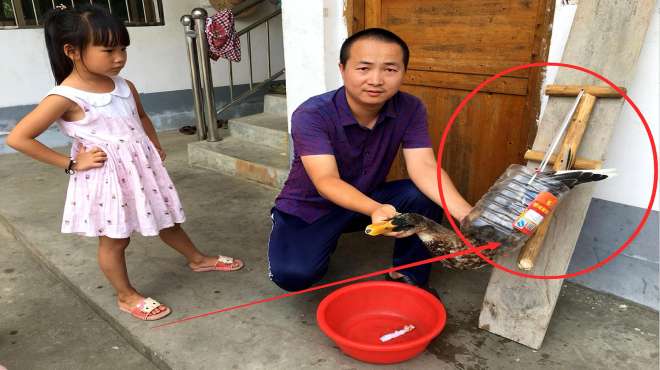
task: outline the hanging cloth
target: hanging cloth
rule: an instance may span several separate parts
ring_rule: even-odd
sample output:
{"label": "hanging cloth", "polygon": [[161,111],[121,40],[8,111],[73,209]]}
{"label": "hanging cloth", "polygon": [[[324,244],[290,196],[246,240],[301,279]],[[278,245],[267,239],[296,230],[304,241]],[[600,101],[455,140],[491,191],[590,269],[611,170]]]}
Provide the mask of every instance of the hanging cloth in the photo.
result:
{"label": "hanging cloth", "polygon": [[240,40],[235,30],[234,23],[234,16],[230,9],[224,9],[213,15],[207,18],[205,31],[209,47],[209,57],[216,62],[220,58],[224,58],[234,62],[240,62],[241,58]]}

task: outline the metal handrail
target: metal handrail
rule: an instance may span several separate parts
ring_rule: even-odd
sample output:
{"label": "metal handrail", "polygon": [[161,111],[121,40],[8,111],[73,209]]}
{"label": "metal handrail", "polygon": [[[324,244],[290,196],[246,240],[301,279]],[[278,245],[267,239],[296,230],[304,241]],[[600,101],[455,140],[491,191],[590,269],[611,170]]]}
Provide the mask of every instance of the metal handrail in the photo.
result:
{"label": "metal handrail", "polygon": [[193,67],[198,65],[198,57],[196,51],[194,38],[196,34],[193,28],[193,18],[189,15],[185,15],[181,17],[181,22],[184,27],[184,31],[187,37],[186,38],[188,57],[191,64],[191,78],[193,95],[193,99],[195,116],[198,117],[196,124],[198,139],[202,140],[207,137],[207,132],[205,122],[202,118],[204,114],[203,105],[203,97],[200,83],[199,70]]}
{"label": "metal handrail", "polygon": [[[209,141],[218,141],[221,139],[217,129],[217,117],[215,109],[214,88],[212,80],[210,62],[208,54],[208,44],[205,33],[205,26],[208,13],[202,8],[197,8],[193,10],[191,15],[194,20],[197,58],[200,75],[200,85],[203,93],[204,109],[204,122],[206,129],[206,139]],[[202,118],[198,117],[198,120]]]}
{"label": "metal handrail", "polygon": [[281,14],[281,8],[274,11],[274,12],[269,15],[265,16],[258,20],[254,22],[240,31],[237,32],[237,36],[239,37],[264,23],[269,21],[271,19]]}
{"label": "metal handrail", "polygon": [[[182,16],[181,21],[184,26],[184,33],[187,39],[189,61],[191,68],[191,75],[196,118],[197,118],[198,138],[202,140],[215,141],[221,140],[218,134],[217,121],[217,116],[261,89],[286,72],[284,68],[272,75],[270,44],[270,20],[281,14],[281,7],[267,16],[263,17],[237,32],[237,36],[247,35],[248,58],[250,79],[249,90],[234,99],[233,64],[228,60],[229,77],[230,101],[218,110],[215,109],[213,86],[210,70],[210,59],[208,55],[208,45],[204,30],[208,13],[203,8],[197,8],[192,11],[192,16]],[[254,86],[253,75],[251,41],[250,31],[265,23],[266,24],[267,42],[268,78]],[[239,14],[249,8],[265,0],[249,0],[231,9],[234,14]],[[191,42],[194,37],[195,43]]]}
{"label": "metal handrail", "polygon": [[247,91],[242,94],[237,98],[224,105],[221,109],[217,111],[217,116],[230,108],[239,102],[245,99],[253,94],[257,92],[263,87],[273,81],[280,76],[285,73],[285,69],[282,69],[274,74],[270,77],[257,85],[253,88]]}
{"label": "metal handrail", "polygon": [[265,1],[266,0],[247,0],[231,8],[231,10],[235,17],[239,15],[253,6],[257,5]]}

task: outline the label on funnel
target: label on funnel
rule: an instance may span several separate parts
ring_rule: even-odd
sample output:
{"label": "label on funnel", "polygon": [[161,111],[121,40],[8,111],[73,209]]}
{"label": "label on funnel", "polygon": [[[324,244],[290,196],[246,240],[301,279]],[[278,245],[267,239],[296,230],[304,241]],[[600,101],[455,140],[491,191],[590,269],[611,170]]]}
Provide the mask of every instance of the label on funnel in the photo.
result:
{"label": "label on funnel", "polygon": [[513,227],[518,230],[527,235],[531,235],[542,222],[547,215],[551,213],[557,202],[557,198],[549,192],[541,192],[536,197],[522,213],[517,218],[513,224]]}

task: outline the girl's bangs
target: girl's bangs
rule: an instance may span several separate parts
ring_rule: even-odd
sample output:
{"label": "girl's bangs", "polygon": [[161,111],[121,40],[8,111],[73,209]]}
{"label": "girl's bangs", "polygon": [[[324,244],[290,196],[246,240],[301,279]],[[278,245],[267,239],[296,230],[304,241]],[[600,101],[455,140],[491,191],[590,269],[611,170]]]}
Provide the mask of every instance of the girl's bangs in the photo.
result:
{"label": "girl's bangs", "polygon": [[126,27],[120,20],[104,18],[96,19],[93,16],[89,21],[92,32],[92,44],[98,46],[112,47],[125,46],[130,46],[130,38]]}

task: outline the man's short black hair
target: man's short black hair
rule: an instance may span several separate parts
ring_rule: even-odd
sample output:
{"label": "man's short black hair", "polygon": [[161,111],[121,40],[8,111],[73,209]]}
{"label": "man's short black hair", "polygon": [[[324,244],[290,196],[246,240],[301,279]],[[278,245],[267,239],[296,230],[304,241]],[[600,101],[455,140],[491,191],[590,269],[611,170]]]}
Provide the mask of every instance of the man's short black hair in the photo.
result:
{"label": "man's short black hair", "polygon": [[402,48],[403,56],[404,68],[407,69],[409,58],[409,50],[407,44],[398,36],[392,32],[381,28],[369,28],[364,30],[363,30],[356,33],[347,38],[343,43],[340,50],[340,63],[345,66],[348,59],[349,59],[351,46],[359,39],[374,39],[385,42],[397,43]]}

